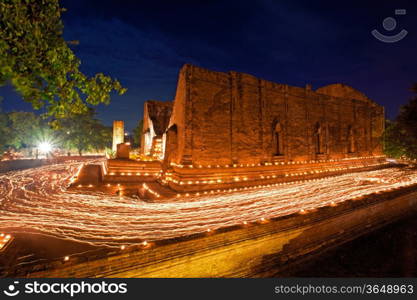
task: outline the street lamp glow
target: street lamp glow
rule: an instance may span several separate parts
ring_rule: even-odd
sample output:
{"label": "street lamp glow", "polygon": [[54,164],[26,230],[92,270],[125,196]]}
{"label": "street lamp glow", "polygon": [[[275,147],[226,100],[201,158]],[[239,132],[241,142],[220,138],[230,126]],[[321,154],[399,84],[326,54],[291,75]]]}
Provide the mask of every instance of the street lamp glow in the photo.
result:
{"label": "street lamp glow", "polygon": [[48,142],[41,142],[38,146],[39,150],[44,153],[48,153],[52,151],[52,145]]}

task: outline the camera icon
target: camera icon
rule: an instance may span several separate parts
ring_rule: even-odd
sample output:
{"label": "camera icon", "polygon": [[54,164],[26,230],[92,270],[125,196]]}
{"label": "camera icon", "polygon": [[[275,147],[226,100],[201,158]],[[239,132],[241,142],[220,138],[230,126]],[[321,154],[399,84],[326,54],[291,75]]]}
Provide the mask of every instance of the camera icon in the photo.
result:
{"label": "camera icon", "polygon": [[16,286],[19,282],[18,281],[14,281],[14,283],[9,285],[7,289],[3,291],[5,295],[12,297],[13,297],[19,294],[20,292],[17,288],[16,290]]}
{"label": "camera icon", "polygon": [[[385,35],[379,32],[379,31],[375,29],[371,31],[372,35],[377,39],[382,42],[389,43],[394,43],[399,41],[403,39],[408,34],[407,30],[403,29],[398,33],[394,35]],[[388,17],[383,20],[383,28],[387,31],[392,31],[396,28],[397,24],[396,20],[392,17]],[[406,15],[406,9],[396,9],[395,11],[395,15]]]}

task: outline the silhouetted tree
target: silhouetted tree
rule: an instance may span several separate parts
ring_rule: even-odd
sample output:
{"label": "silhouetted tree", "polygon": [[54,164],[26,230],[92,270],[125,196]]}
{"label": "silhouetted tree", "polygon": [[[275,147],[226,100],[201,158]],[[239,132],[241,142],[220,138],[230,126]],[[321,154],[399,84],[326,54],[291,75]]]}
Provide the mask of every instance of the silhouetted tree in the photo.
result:
{"label": "silhouetted tree", "polygon": [[112,138],[112,133],[111,128],[103,125],[99,120],[95,118],[95,111],[90,108],[86,113],[80,114],[74,114],[61,120],[61,125],[59,130],[61,134],[63,147],[69,150],[75,148],[80,156],[86,151],[97,150],[95,151],[102,150],[106,147],[110,147]]}
{"label": "silhouetted tree", "polygon": [[2,107],[2,99],[0,96],[0,158],[3,153],[7,148],[7,144],[9,139],[10,131],[8,127],[8,118],[7,114],[3,112]]}
{"label": "silhouetted tree", "polygon": [[9,148],[17,150],[28,149],[30,153],[41,141],[51,141],[55,139],[55,134],[54,133],[48,124],[47,120],[42,119],[40,116],[32,112],[13,112],[5,113],[0,110],[0,147],[1,153],[5,150]]}
{"label": "silhouetted tree", "polygon": [[398,158],[404,155],[405,151],[399,134],[398,135],[399,129],[399,127],[396,121],[386,120],[385,124],[384,139],[384,150],[385,154],[389,157]]}
{"label": "silhouetted tree", "polygon": [[61,13],[66,9],[60,8],[58,0],[0,0],[0,86],[10,82],[21,95],[25,101],[31,103],[36,110],[46,106],[47,115],[60,119],[74,114],[87,112],[87,104],[96,105],[103,103],[108,104],[110,100],[110,92],[114,90],[122,94],[126,91],[118,81],[99,73],[90,78],[79,70],[80,62],[68,45],[78,42],[66,42],[63,38],[63,24],[61,20]]}
{"label": "silhouetted tree", "polygon": [[136,147],[140,147],[141,145],[141,140],[143,128],[143,120],[140,120],[137,125],[133,130],[133,146]]}

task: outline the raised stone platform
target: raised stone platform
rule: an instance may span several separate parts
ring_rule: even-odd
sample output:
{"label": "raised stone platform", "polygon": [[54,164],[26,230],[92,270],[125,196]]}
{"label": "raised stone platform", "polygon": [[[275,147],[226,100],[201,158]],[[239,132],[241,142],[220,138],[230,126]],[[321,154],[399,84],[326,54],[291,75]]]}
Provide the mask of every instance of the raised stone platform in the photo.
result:
{"label": "raised stone platform", "polygon": [[[123,195],[138,195],[141,199],[149,201],[168,201],[176,197],[180,198],[194,195],[228,193],[256,187],[266,187],[283,183],[309,180],[355,172],[359,172],[389,167],[392,165],[383,157],[365,157],[334,160],[279,162],[262,165],[236,165],[224,166],[216,165],[207,167],[180,165],[171,165],[169,169],[164,169],[161,161],[140,161],[128,159],[111,159],[104,163],[98,171],[94,169],[97,174],[93,176],[80,176],[73,185],[78,186],[92,183],[96,187],[106,187],[115,185],[120,189],[124,190]],[[84,166],[81,170],[81,174],[90,174],[93,166]],[[113,188],[110,193],[115,193]]]}
{"label": "raised stone platform", "polygon": [[127,159],[109,159],[104,166],[103,175],[103,183],[117,183],[121,182],[128,183],[136,183],[141,182],[154,181],[160,177],[161,173],[161,163],[158,161],[142,161]]}
{"label": "raised stone platform", "polygon": [[166,171],[162,176],[160,182],[170,187],[172,190],[180,192],[194,192],[223,189],[232,189],[246,187],[272,184],[277,183],[305,180],[329,176],[339,175],[344,173],[374,169],[385,167],[389,164],[384,157],[375,157],[353,158],[335,160],[297,161],[268,163],[263,165],[259,164],[245,165],[229,165],[225,166],[217,165],[208,166],[180,165],[171,164],[171,169]]}

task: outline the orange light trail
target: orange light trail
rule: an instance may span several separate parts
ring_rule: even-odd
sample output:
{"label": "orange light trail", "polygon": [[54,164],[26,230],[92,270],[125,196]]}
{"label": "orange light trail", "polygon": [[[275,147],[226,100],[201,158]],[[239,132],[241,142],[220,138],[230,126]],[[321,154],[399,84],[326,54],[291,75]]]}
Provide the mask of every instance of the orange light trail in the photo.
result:
{"label": "orange light trail", "polygon": [[221,194],[205,194],[176,197],[162,203],[149,203],[136,198],[107,194],[89,189],[73,191],[66,190],[70,181],[80,168],[80,162],[67,163],[7,173],[0,176],[0,229],[11,233],[20,232],[39,232],[65,239],[86,242],[95,245],[120,247],[135,242],[145,241],[149,242],[197,233],[212,232],[221,227],[254,223],[258,224],[271,218],[296,213],[307,213],[311,210],[323,206],[334,206],[344,201],[417,183],[417,171],[405,168],[392,168],[348,174],[295,183],[290,183]]}

